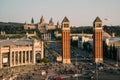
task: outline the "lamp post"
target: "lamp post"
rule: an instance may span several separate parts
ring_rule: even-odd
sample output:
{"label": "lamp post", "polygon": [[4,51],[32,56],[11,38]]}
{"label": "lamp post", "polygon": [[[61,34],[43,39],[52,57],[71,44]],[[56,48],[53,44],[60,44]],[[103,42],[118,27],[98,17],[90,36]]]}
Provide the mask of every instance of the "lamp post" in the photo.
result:
{"label": "lamp post", "polygon": [[98,80],[98,63],[96,63],[96,80]]}
{"label": "lamp post", "polygon": [[[77,68],[77,53],[76,55],[76,70]],[[75,80],[78,80],[78,73],[75,75],[77,75],[77,79]]]}

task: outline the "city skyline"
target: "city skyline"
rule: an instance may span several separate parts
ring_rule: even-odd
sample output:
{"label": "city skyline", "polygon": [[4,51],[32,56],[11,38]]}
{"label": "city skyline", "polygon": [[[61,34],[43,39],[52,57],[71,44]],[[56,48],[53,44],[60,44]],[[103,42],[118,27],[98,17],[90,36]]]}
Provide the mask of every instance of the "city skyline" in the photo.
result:
{"label": "city skyline", "polygon": [[70,25],[73,26],[92,26],[93,20],[94,20],[96,16],[98,16],[102,19],[103,23],[103,25],[120,25],[119,20],[120,22],[120,9],[119,11],[120,4],[119,6],[120,1],[118,0],[91,0],[93,1],[85,0],[58,0],[38,0],[19,0],[21,1],[15,0],[1,0],[0,3],[0,22],[17,22],[24,23],[25,21],[29,23],[30,23],[33,16],[35,23],[38,23],[40,20],[41,16],[44,16],[45,22],[47,22],[47,24],[52,16],[55,25],[59,20],[60,24],[64,16],[67,16],[69,19],[71,23]]}

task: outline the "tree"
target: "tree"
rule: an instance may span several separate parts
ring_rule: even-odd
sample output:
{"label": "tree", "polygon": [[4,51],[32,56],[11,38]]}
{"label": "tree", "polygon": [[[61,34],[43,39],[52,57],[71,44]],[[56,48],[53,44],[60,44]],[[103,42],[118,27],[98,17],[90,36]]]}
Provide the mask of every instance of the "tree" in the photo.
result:
{"label": "tree", "polygon": [[109,53],[109,58],[112,58],[112,48],[113,50],[112,46],[110,46]]}
{"label": "tree", "polygon": [[103,56],[108,58],[109,56],[108,51],[108,47],[106,43],[104,41],[103,43]]}
{"label": "tree", "polygon": [[117,54],[117,48],[114,46],[110,46],[109,53],[109,58],[116,60]]}
{"label": "tree", "polygon": [[83,45],[83,49],[86,50],[89,54],[92,50],[91,46],[89,42],[84,42]]}
{"label": "tree", "polygon": [[114,45],[113,47],[113,59],[116,60],[117,58],[116,59],[117,55],[117,49]]}
{"label": "tree", "polygon": [[44,58],[43,57],[42,62],[47,63],[48,61],[48,59],[47,58]]}

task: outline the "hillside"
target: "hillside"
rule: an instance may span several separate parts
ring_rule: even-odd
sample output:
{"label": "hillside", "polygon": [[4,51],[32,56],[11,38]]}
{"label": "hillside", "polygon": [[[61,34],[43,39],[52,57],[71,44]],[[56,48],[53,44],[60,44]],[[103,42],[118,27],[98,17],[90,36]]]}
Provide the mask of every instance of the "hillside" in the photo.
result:
{"label": "hillside", "polygon": [[[10,22],[6,23],[4,22],[0,22],[0,31],[4,31],[8,34],[24,34],[25,32],[24,27],[23,29],[24,24],[22,23],[18,23]],[[71,27],[71,33],[83,33],[81,32],[85,33],[89,33],[92,34],[93,33],[93,29],[92,26],[83,26],[81,27]],[[117,37],[120,37],[120,26],[105,26],[107,25],[103,26],[104,31],[105,31],[110,34],[110,35],[114,32]]]}

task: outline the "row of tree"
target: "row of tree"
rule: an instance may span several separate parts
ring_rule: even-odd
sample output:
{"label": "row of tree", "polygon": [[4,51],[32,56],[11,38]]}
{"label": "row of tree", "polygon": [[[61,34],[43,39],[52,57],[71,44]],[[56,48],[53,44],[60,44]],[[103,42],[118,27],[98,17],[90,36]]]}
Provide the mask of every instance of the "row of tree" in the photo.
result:
{"label": "row of tree", "polygon": [[[20,34],[25,33],[24,26],[23,28],[24,24],[22,23],[16,23],[10,22],[6,23],[4,22],[0,22],[0,31],[4,31],[8,34]],[[71,33],[87,33],[92,34],[93,32],[93,27],[91,26],[83,26],[79,27],[71,27]],[[110,34],[112,34],[113,32],[117,35],[115,36],[120,36],[120,26],[110,26],[104,25],[103,28],[103,30]],[[33,19],[31,22],[34,23]],[[62,31],[60,30],[59,30],[60,32]]]}
{"label": "row of tree", "polygon": [[103,27],[104,31],[105,31],[110,34],[115,33],[115,36],[120,37],[120,26],[110,26],[104,25]]}
{"label": "row of tree", "polygon": [[[117,53],[118,55],[117,51],[118,52],[117,50],[119,49],[114,46],[107,46],[107,45],[104,41],[103,44],[103,57],[105,58],[114,59],[112,60],[117,60],[117,55],[118,57]],[[83,50],[84,50],[89,53],[93,52],[92,49],[92,48],[89,42],[84,42],[83,45]]]}
{"label": "row of tree", "polygon": [[5,33],[10,34],[20,34],[24,33],[23,24],[21,23],[4,23],[0,22],[0,31],[5,31]]}
{"label": "row of tree", "polygon": [[114,46],[107,46],[107,45],[104,41],[103,46],[103,56],[107,58],[114,59],[112,60],[117,60],[117,55],[118,57],[117,53],[118,55],[117,51],[118,52],[117,50],[119,49]]}
{"label": "row of tree", "polygon": [[[71,33],[87,33],[92,34],[93,32],[93,27],[91,26],[85,26],[81,27],[71,27]],[[103,28],[103,30],[111,35],[112,33],[116,33],[114,34],[118,37],[120,37],[120,26],[110,26],[104,25]]]}

